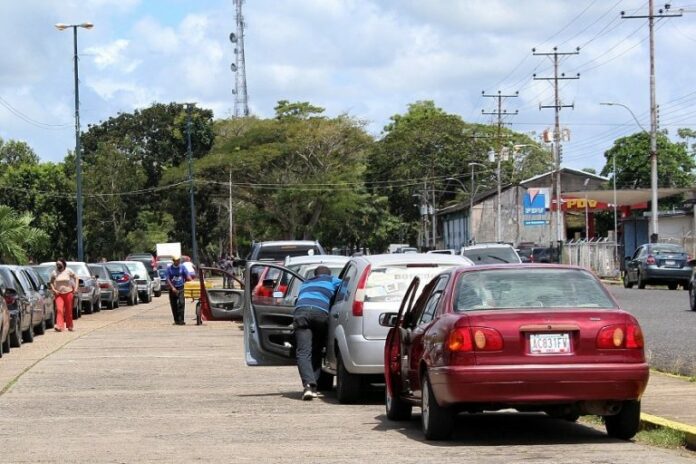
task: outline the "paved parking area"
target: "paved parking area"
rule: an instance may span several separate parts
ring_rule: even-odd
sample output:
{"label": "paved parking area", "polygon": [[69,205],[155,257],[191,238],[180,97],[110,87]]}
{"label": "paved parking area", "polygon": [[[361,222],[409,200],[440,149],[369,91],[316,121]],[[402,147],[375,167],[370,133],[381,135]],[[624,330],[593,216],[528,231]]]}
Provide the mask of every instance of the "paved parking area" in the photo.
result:
{"label": "paved parking area", "polygon": [[442,443],[424,442],[417,417],[400,425],[386,420],[380,391],[366,397],[360,405],[337,405],[333,393],[312,402],[301,402],[299,381],[294,367],[246,368],[242,354],[242,332],[238,323],[211,322],[199,327],[192,324],[190,306],[187,326],[173,326],[165,297],[148,304],[83,317],[72,334],[51,332],[0,361],[0,388],[12,383],[0,397],[0,459],[3,463],[28,462],[295,462],[405,462],[434,463],[467,461],[481,463],[551,462],[576,463],[601,462],[624,463],[694,463],[693,455],[608,439],[603,431],[534,414],[491,414],[460,417],[453,441]]}

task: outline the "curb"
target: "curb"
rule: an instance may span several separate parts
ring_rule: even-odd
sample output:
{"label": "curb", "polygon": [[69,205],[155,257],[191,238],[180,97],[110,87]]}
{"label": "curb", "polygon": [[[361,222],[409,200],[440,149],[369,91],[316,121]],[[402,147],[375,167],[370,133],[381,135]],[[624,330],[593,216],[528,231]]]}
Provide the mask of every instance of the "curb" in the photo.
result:
{"label": "curb", "polygon": [[641,428],[667,428],[684,433],[686,441],[686,448],[692,450],[696,450],[696,427],[649,414],[645,413],[641,413],[640,423],[641,421]]}

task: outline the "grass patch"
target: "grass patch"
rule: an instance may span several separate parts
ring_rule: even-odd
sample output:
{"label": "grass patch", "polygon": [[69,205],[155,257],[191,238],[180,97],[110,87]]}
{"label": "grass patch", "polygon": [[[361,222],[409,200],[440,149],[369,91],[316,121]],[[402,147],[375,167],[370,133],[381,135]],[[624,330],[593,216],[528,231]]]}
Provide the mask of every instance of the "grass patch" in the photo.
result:
{"label": "grass patch", "polygon": [[676,430],[660,427],[642,430],[635,437],[636,441],[658,447],[672,449],[685,447],[687,443],[685,433]]}
{"label": "grass patch", "polygon": [[689,382],[696,383],[696,375],[686,375],[679,372],[681,364],[677,363],[680,365],[675,365],[674,369],[660,369],[653,367],[650,369],[657,372],[670,375],[676,377],[678,377],[684,380]]}

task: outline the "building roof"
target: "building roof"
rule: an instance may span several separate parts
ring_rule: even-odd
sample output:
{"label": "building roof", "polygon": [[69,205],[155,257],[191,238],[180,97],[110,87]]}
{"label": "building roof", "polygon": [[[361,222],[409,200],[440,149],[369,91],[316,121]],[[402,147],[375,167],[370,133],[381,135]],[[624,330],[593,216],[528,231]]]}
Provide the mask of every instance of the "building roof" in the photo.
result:
{"label": "building roof", "polygon": [[[562,174],[566,174],[575,175],[583,177],[592,179],[603,182],[608,182],[609,178],[601,176],[591,173],[584,171],[566,167],[564,167],[560,170]],[[519,182],[521,186],[522,185],[533,182],[548,176],[550,176],[556,171],[549,171]]]}

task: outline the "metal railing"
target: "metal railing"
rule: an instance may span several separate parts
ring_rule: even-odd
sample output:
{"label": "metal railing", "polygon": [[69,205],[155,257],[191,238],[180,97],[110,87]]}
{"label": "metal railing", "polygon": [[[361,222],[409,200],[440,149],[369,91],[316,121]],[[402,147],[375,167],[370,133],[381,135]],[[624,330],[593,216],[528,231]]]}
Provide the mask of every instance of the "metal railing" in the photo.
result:
{"label": "metal railing", "polygon": [[[605,277],[616,278],[620,276],[621,262],[621,255],[620,248],[617,248],[614,241],[610,241],[606,238],[601,238],[597,240],[571,240],[563,245],[562,258],[562,263],[567,264],[580,266],[592,271],[600,277]],[[617,249],[619,252],[617,257]]]}

